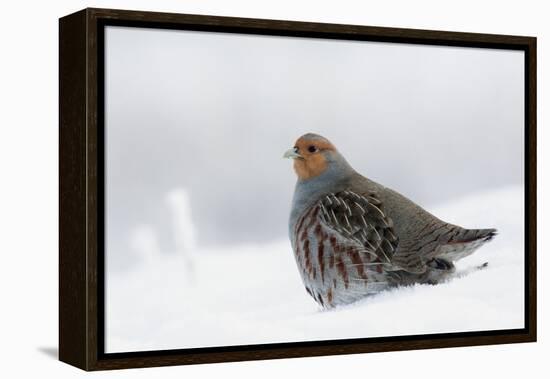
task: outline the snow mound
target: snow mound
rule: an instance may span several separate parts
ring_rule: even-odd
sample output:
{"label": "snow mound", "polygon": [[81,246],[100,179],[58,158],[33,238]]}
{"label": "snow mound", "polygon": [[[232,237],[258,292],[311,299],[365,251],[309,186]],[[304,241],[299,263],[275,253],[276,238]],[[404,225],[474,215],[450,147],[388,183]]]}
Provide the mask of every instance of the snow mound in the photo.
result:
{"label": "snow mound", "polygon": [[[436,286],[418,285],[394,289],[330,311],[322,311],[304,290],[288,241],[282,241],[259,245],[234,246],[222,249],[194,249],[192,276],[189,269],[189,255],[159,254],[126,272],[107,272],[106,292],[106,353],[119,352],[322,340],[522,328],[524,324],[524,224],[523,188],[512,187],[471,195],[429,211],[446,221],[470,228],[496,227],[499,234],[494,240],[457,264],[457,278]],[[471,269],[488,261],[490,266],[482,270]]]}

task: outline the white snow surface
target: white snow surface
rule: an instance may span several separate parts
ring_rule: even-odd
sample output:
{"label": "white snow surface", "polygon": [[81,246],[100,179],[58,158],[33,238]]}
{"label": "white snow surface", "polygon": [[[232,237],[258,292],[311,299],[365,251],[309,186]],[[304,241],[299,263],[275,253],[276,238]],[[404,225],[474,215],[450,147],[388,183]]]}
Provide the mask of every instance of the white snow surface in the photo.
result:
{"label": "white snow surface", "polygon": [[[443,220],[470,228],[496,227],[499,234],[495,239],[458,263],[456,278],[439,285],[417,285],[390,290],[334,310],[324,311],[309,297],[302,284],[290,245],[287,240],[259,245],[234,246],[222,249],[199,249],[184,255],[159,254],[128,271],[107,273],[106,289],[105,338],[106,353],[118,352],[307,341],[522,328],[524,324],[524,193],[522,187],[511,187],[466,196],[458,201],[428,210]],[[481,271],[472,268],[489,261],[489,266]],[[188,267],[192,256],[192,270]]]}

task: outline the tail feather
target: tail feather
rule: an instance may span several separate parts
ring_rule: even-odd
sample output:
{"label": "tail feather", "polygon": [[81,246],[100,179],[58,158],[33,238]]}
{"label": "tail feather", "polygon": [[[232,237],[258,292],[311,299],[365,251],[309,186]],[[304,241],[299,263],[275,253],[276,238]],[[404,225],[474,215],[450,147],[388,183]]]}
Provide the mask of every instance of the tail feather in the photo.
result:
{"label": "tail feather", "polygon": [[488,242],[490,241],[498,234],[497,229],[482,229],[481,231],[485,232],[484,233],[482,237],[484,242]]}
{"label": "tail feather", "polygon": [[465,243],[474,242],[480,240],[488,241],[494,238],[497,233],[497,229],[462,229],[461,233],[460,233],[451,241],[449,241],[450,244],[455,243]]}
{"label": "tail feather", "polygon": [[497,234],[497,229],[465,229],[457,238],[441,246],[440,247],[437,256],[448,260],[452,262],[462,259],[471,254],[485,243],[491,241]]}

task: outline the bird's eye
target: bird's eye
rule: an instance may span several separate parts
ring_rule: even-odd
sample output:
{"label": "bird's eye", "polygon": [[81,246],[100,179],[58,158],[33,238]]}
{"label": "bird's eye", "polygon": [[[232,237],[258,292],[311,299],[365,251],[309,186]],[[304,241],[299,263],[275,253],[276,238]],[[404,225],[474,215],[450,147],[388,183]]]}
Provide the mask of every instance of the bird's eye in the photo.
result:
{"label": "bird's eye", "polygon": [[311,145],[308,147],[308,151],[311,153],[313,153],[317,152],[318,149],[313,145]]}

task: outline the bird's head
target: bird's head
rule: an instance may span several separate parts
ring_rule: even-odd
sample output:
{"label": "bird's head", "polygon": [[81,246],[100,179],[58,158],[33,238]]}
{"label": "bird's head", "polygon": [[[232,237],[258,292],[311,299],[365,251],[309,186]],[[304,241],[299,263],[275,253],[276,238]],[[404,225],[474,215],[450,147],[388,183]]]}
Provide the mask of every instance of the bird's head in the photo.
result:
{"label": "bird's head", "polygon": [[294,147],[286,151],[283,157],[293,159],[294,163],[294,168],[299,179],[306,180],[317,177],[324,173],[333,166],[345,164],[347,167],[347,163],[332,143],[327,139],[319,135],[313,133],[309,133],[298,138],[294,145]]}

